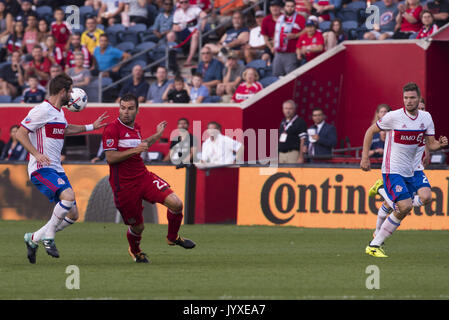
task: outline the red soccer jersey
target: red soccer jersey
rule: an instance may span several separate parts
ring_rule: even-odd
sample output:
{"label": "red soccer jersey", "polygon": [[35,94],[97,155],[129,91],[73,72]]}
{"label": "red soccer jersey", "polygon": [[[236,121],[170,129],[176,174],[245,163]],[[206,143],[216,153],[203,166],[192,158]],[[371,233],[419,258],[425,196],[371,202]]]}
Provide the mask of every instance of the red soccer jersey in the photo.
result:
{"label": "red soccer jersey", "polygon": [[273,16],[271,14],[267,16],[262,20],[261,29],[261,34],[269,37],[270,39],[274,37],[276,23],[277,22],[273,20]]}
{"label": "red soccer jersey", "polygon": [[[284,15],[284,24],[292,24],[292,27],[290,33],[296,34],[301,32],[305,27],[306,19],[300,14],[295,14],[289,17]],[[296,47],[297,39],[290,39],[287,43],[287,47],[284,52],[290,53],[294,53],[296,51]],[[284,32],[284,27],[282,23],[282,16],[280,21],[278,18],[277,24],[280,24],[280,28],[278,29],[280,33],[279,35],[281,43],[283,42],[282,38],[287,37],[288,33]],[[282,52],[283,50],[277,49],[278,52]],[[292,20],[296,15],[295,21]],[[277,45],[275,42],[275,47]]]}
{"label": "red soccer jersey", "polygon": [[[104,151],[112,150],[123,151],[136,147],[141,143],[141,130],[139,125],[135,122],[134,127],[130,127],[122,123],[118,117],[114,122],[110,123],[105,127],[102,138]],[[110,169],[110,183],[113,190],[116,191],[125,184],[136,183],[136,179],[143,177],[148,172],[140,155],[141,154],[137,154],[119,163],[109,165]]]}
{"label": "red soccer jersey", "polygon": [[427,29],[423,26],[419,32],[416,38],[417,39],[427,38],[428,37],[432,35],[436,32],[438,31],[438,26],[435,24],[434,24],[429,28]]}
{"label": "red soccer jersey", "polygon": [[318,56],[323,52],[324,52],[324,39],[321,33],[322,32],[316,31],[314,35],[311,37],[306,33],[302,34],[298,39],[296,47],[299,48],[305,47],[313,45],[323,45],[323,50],[319,52],[307,52],[305,56],[307,61],[309,61]]}
{"label": "red soccer jersey", "polygon": [[[88,69],[91,67],[91,63],[92,57],[88,49],[84,46],[81,47],[81,52],[83,53],[84,57],[84,62],[83,67]],[[67,53],[66,64],[67,64],[69,68],[73,68],[75,66],[74,61],[75,55],[74,57],[74,52],[71,50],[70,49]]]}
{"label": "red soccer jersey", "polygon": [[406,12],[414,17],[417,21],[417,22],[413,24],[409,22],[403,17],[402,18],[401,27],[400,31],[403,32],[417,32],[421,30],[422,24],[420,18],[420,13],[422,12],[423,8],[422,6],[419,6],[415,8],[414,9],[410,8],[406,10]]}
{"label": "red soccer jersey", "polygon": [[213,7],[210,1],[208,0],[189,0],[190,5],[195,5],[199,7],[204,11],[205,10],[209,10],[213,8]]}
{"label": "red soccer jersey", "polygon": [[232,99],[237,103],[243,102],[244,101],[248,99],[255,94],[263,89],[263,86],[257,81],[254,83],[249,87],[247,86],[246,82],[242,82],[237,88],[234,94]]}
{"label": "red soccer jersey", "polygon": [[63,47],[66,45],[69,38],[71,34],[70,28],[68,26],[65,22],[60,23],[59,25],[56,21],[51,24],[51,32],[54,37],[55,35],[56,41],[56,45],[64,49]]}
{"label": "red soccer jersey", "polygon": [[307,8],[306,4],[306,0],[295,0],[296,7],[296,12],[301,13],[299,12],[304,12],[308,14],[310,14],[310,10]]}
{"label": "red soccer jersey", "polygon": [[[51,62],[49,59],[44,57],[42,61],[40,63],[36,63],[35,60],[33,60],[28,63],[30,67],[33,67],[40,71],[50,74]],[[49,80],[46,80],[40,79],[39,82],[41,85],[45,87],[48,81]],[[29,75],[33,75],[34,74],[33,70],[32,72],[29,72]]]}

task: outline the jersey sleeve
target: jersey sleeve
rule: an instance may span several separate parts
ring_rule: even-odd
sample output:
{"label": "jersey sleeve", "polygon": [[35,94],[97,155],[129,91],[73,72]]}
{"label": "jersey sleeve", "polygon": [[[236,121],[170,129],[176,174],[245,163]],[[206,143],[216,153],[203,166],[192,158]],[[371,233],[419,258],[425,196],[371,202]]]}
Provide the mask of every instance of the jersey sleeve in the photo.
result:
{"label": "jersey sleeve", "polygon": [[427,136],[434,136],[435,134],[435,128],[433,120],[430,114],[429,115],[429,125],[427,127],[425,134]]}
{"label": "jersey sleeve", "polygon": [[376,123],[379,129],[384,130],[389,130],[393,129],[393,127],[394,119],[392,115],[394,113],[390,112],[386,114],[381,118]]}
{"label": "jersey sleeve", "polygon": [[305,139],[307,136],[307,127],[305,121],[302,119],[300,119],[299,129],[298,131],[298,135],[300,139]]}
{"label": "jersey sleeve", "polygon": [[117,127],[113,125],[107,125],[103,133],[102,139],[103,147],[104,151],[117,150],[118,150],[118,146],[119,134]]}
{"label": "jersey sleeve", "polygon": [[21,122],[21,126],[25,127],[28,131],[33,132],[42,127],[47,123],[48,118],[46,109],[39,107],[35,107],[29,112],[25,119]]}

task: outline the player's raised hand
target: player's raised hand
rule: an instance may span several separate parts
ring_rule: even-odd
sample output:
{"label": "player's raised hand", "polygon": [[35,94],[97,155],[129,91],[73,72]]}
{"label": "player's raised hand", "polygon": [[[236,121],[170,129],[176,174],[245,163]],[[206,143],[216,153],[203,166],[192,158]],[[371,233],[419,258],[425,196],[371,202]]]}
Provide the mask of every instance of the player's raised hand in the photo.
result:
{"label": "player's raised hand", "polygon": [[106,112],[105,112],[93,123],[94,129],[94,130],[98,129],[107,125],[107,123],[102,122],[110,116],[106,114],[108,113]]}
{"label": "player's raised hand", "polygon": [[370,162],[369,158],[362,157],[362,159],[360,165],[361,169],[364,171],[370,171]]}
{"label": "player's raised hand", "polygon": [[441,148],[442,148],[446,147],[448,144],[448,140],[446,136],[441,136],[439,137],[439,141]]}
{"label": "player's raised hand", "polygon": [[168,122],[164,120],[165,121],[163,121],[157,125],[157,134],[162,134],[166,127],[168,123]]}
{"label": "player's raised hand", "polygon": [[37,162],[38,163],[44,166],[49,166],[51,163],[49,157],[43,154],[39,153],[35,155],[34,155]]}

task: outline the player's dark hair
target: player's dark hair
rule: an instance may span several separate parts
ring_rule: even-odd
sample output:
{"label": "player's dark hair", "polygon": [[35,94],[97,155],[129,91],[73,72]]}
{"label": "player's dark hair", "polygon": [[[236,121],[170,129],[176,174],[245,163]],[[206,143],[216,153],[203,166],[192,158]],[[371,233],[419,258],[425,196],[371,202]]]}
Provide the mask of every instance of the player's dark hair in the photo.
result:
{"label": "player's dark hair", "polygon": [[210,125],[214,125],[217,129],[217,130],[221,131],[222,127],[221,126],[218,122],[212,121],[208,123],[207,126],[208,127]]}
{"label": "player's dark hair", "polygon": [[134,101],[136,108],[136,110],[139,106],[138,98],[134,95],[131,93],[125,93],[120,99],[120,106],[122,101],[128,102],[129,101]]}
{"label": "player's dark hair", "polygon": [[417,84],[413,82],[411,82],[404,85],[403,89],[403,93],[408,92],[415,91],[417,93],[418,97],[421,97],[421,93],[419,88]]}
{"label": "player's dark hair", "polygon": [[49,87],[49,92],[50,96],[53,96],[58,94],[61,90],[66,89],[68,92],[73,84],[73,81],[71,77],[64,73],[62,73],[50,80]]}
{"label": "player's dark hair", "polygon": [[178,121],[178,123],[182,121],[185,121],[187,124],[188,126],[190,124],[188,119],[186,118],[182,118],[178,119],[177,123]]}

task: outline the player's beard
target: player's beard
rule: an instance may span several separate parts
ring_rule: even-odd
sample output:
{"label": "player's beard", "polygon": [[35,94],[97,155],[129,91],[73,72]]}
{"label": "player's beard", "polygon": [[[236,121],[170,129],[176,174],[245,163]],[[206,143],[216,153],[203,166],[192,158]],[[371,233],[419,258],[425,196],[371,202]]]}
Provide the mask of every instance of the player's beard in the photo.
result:
{"label": "player's beard", "polygon": [[70,101],[70,94],[67,94],[61,101],[61,105],[64,106],[68,105],[68,104]]}

